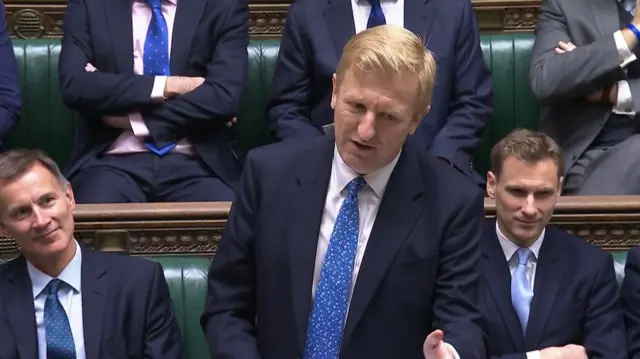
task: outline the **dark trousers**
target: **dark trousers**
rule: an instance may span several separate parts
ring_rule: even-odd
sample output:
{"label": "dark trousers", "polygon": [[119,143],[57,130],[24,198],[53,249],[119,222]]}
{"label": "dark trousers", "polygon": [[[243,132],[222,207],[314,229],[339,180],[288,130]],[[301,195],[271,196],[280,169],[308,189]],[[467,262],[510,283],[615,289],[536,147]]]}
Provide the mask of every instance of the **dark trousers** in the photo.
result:
{"label": "dark trousers", "polygon": [[235,194],[229,186],[218,178],[214,172],[197,156],[189,156],[177,153],[171,153],[161,156],[148,152],[142,153],[119,155],[100,155],[96,158],[91,160],[70,179],[77,203],[118,203],[141,202],[187,202],[210,201],[233,201]]}

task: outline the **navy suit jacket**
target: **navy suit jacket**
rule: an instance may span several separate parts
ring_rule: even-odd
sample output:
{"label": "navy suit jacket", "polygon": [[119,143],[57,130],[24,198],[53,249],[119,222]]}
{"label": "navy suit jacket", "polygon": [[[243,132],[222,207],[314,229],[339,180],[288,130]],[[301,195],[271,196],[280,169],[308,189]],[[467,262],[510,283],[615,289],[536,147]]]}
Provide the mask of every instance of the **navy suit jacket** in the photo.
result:
{"label": "navy suit jacket", "polygon": [[[82,283],[82,308],[85,350],[87,359],[119,359],[123,358],[168,359],[186,359],[180,332],[162,267],[157,263],[124,255],[95,252],[81,245],[82,257],[81,279]],[[0,359],[38,359],[38,344],[32,288],[25,260],[22,256],[0,266],[0,339]]]}
{"label": "navy suit jacket", "polygon": [[489,322],[488,341],[492,359],[526,359],[526,352],[570,344],[585,346],[588,358],[624,359],[627,354],[626,337],[616,278],[611,255],[601,249],[587,243],[581,238],[551,226],[546,227],[545,237],[539,253],[534,284],[534,295],[531,306],[526,334],[523,336],[521,326],[511,301],[511,277],[507,261],[497,238],[494,220],[487,220],[482,241],[482,258],[479,265],[483,276],[480,305]]}
{"label": "navy suit jacket", "polygon": [[[462,359],[481,359],[486,357],[482,317],[476,307],[478,276],[476,268],[479,257],[478,243],[483,215],[483,193],[458,171],[410,145],[406,145],[391,176],[366,248],[352,298],[343,336],[341,359],[388,358],[423,359],[422,346],[427,335],[436,328],[444,330],[446,340],[456,348]],[[318,236],[331,170],[334,147],[334,140],[325,136],[281,142],[253,150],[247,158],[238,198],[234,201],[223,237],[209,273],[208,295],[202,322],[213,359],[291,359],[303,356],[309,315],[312,307],[312,282]]]}
{"label": "navy suit jacket", "polygon": [[624,310],[626,328],[628,336],[629,358],[634,359],[640,358],[640,247],[635,247],[628,252],[625,270],[625,275],[621,289],[621,298]]}
{"label": "navy suit jacket", "polygon": [[9,34],[6,21],[6,14],[5,7],[2,0],[0,0],[0,149],[2,146],[2,140],[6,133],[9,131],[16,121],[21,107],[21,101],[16,60]]}
{"label": "navy suit jacket", "polygon": [[[404,26],[422,38],[433,53],[437,63],[436,82],[430,112],[411,139],[435,156],[446,158],[462,172],[482,183],[482,179],[472,168],[473,153],[482,141],[483,129],[492,112],[492,86],[490,74],[484,61],[480,45],[478,26],[471,3],[467,0],[405,0]],[[333,122],[334,115],[330,105],[332,85],[331,79],[346,43],[355,33],[351,0],[298,0],[290,5],[284,29],[274,75],[271,96],[267,111],[268,121],[277,138],[284,140],[292,137],[322,135],[322,126]]]}
{"label": "navy suit jacket", "polygon": [[[61,92],[65,104],[82,115],[76,137],[76,145],[70,165],[65,171],[67,176],[73,176],[89,158],[105,150],[122,131],[104,125],[100,117],[104,115],[121,115],[140,110],[155,145],[161,147],[186,136],[207,165],[225,182],[233,188],[237,187],[241,165],[238,160],[241,156],[233,151],[232,132],[224,124],[236,115],[248,73],[248,0],[190,0],[178,3],[175,18],[170,58],[170,73],[175,76],[200,76],[206,78],[205,83],[190,93],[168,100],[161,105],[153,104],[150,97],[154,80],[153,76],[133,75],[133,38],[130,0],[68,0],[64,22],[64,33],[59,65]],[[93,64],[99,72],[88,73],[83,69],[87,63]]]}

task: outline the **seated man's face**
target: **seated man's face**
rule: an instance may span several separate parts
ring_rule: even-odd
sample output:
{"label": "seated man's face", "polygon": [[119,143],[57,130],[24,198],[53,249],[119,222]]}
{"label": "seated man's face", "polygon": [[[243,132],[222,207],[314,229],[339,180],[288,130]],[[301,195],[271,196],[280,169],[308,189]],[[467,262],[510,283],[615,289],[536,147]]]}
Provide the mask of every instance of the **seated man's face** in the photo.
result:
{"label": "seated man's face", "polygon": [[331,106],[335,111],[334,120],[336,144],[340,155],[345,163],[357,173],[365,175],[377,170],[390,163],[399,153],[408,135],[414,133],[423,115],[422,111],[416,109],[416,96],[419,84],[417,76],[413,74],[395,75],[386,74],[382,71],[373,71],[366,73],[347,70],[339,82],[334,73]]}
{"label": "seated man's face", "polygon": [[487,192],[490,197],[495,199],[497,215],[500,229],[507,238],[522,247],[528,247],[539,237],[552,216],[555,205],[560,195],[562,177],[558,177],[558,167],[552,159],[547,159],[532,163],[521,161],[514,157],[508,157],[503,164],[501,172],[498,177],[493,172],[489,172],[487,180]]}
{"label": "seated man's face", "polygon": [[40,164],[35,164],[31,169],[11,182],[2,183],[0,187],[0,227],[7,235],[14,237],[21,250],[29,260],[52,260],[68,250],[73,241],[73,212],[75,204],[71,188],[68,184],[62,187],[57,178]]}

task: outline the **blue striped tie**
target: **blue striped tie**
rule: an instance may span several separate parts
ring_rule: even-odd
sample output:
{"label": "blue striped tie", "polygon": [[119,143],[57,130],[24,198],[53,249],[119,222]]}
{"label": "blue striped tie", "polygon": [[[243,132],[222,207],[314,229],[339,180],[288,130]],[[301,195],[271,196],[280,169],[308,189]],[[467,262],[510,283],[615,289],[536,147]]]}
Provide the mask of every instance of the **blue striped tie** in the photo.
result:
{"label": "blue striped tie", "polygon": [[338,359],[351,288],[352,278],[359,233],[358,191],[367,183],[362,177],[357,177],[348,184],[348,193],[339,211],[324,260],[309,322],[304,359]]}
{"label": "blue striped tie", "polygon": [[[152,17],[148,28],[144,46],[143,66],[145,75],[160,76],[168,76],[170,73],[169,48],[169,33],[166,21],[162,13],[161,0],[146,0],[152,11]],[[148,149],[160,156],[164,155],[176,147],[176,143],[172,143],[162,148],[158,148],[152,143],[148,141],[144,143]]]}
{"label": "blue striped tie", "polygon": [[47,354],[47,359],[76,359],[75,345],[68,318],[64,309],[58,298],[58,290],[61,285],[65,283],[58,279],[54,279],[50,281],[45,289],[47,296],[44,309],[44,318]]}

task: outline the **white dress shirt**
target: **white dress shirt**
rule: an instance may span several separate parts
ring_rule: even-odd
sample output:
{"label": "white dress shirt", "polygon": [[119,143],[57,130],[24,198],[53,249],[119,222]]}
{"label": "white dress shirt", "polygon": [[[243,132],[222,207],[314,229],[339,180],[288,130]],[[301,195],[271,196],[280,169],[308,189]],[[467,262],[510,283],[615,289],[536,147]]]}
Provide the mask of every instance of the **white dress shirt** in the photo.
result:
{"label": "white dress shirt", "polygon": [[[396,25],[404,27],[404,0],[380,0],[382,10],[384,14],[387,25],[388,24]],[[355,29],[356,34],[366,29],[368,20],[371,12],[371,6],[369,0],[351,0]]]}
{"label": "white dress shirt", "polygon": [[[496,220],[496,233],[508,264],[511,275],[512,275],[517,265],[517,257],[515,254],[520,247],[507,238],[500,230]],[[533,256],[527,264],[525,273],[526,277],[535,293],[535,277],[538,259],[541,246],[544,240],[545,230],[544,228],[540,236],[529,248],[533,254]],[[526,353],[527,359],[540,359],[540,350],[529,352]]]}
{"label": "white dress shirt", "polygon": [[[348,193],[347,184],[359,175],[344,163],[335,146],[330,179],[322,217],[316,254],[312,290],[312,297],[315,297],[324,259],[327,251],[335,223],[342,204]],[[359,224],[358,242],[352,277],[351,289],[347,306],[347,314],[361,263],[363,259],[370,234],[374,225],[378,210],[390,177],[398,161],[400,154],[398,154],[391,163],[376,171],[364,176],[367,183],[358,193]],[[445,343],[453,352],[456,359],[460,359],[458,354],[454,347],[449,344]]]}
{"label": "white dress shirt", "polygon": [[[81,282],[81,272],[82,254],[79,246],[76,242],[76,252],[72,260],[57,278],[67,284],[61,285],[58,290],[58,297],[69,319],[71,329],[76,350],[76,359],[85,359],[84,335],[83,326]],[[44,319],[44,309],[47,295],[44,291],[46,287],[53,278],[37,269],[32,264],[27,261],[27,268],[32,285],[32,289],[34,301],[37,332],[39,359],[47,359],[47,354],[46,337]]]}
{"label": "white dress shirt", "polygon": [[[624,115],[635,116],[635,112],[632,100],[632,96],[629,84],[626,80],[618,81],[618,88],[617,101],[612,110],[615,113]],[[636,56],[629,49],[620,30],[613,34],[620,61],[620,67],[624,70],[628,64],[636,60]]]}

